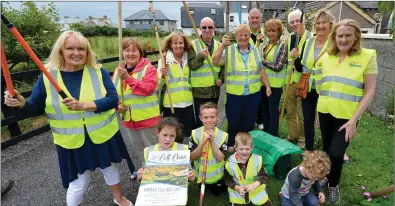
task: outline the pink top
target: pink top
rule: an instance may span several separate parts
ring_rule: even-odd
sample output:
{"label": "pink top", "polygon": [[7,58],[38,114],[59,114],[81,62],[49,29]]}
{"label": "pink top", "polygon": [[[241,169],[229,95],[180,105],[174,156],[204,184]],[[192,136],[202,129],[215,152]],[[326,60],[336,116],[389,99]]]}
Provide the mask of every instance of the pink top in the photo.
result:
{"label": "pink top", "polygon": [[[132,72],[133,73],[139,72],[141,70],[146,66],[144,65],[149,65],[143,78],[142,81],[139,81],[133,77],[131,77],[127,80],[123,80],[124,84],[124,90],[127,86],[131,87],[132,94],[142,96],[148,96],[154,93],[158,84],[158,80],[156,68],[152,65],[148,59],[142,57],[140,61]],[[161,118],[159,114],[159,116],[144,120],[139,121],[135,121],[131,120],[127,122],[123,120],[123,125],[127,128],[134,130],[138,130],[153,127],[159,124]]]}

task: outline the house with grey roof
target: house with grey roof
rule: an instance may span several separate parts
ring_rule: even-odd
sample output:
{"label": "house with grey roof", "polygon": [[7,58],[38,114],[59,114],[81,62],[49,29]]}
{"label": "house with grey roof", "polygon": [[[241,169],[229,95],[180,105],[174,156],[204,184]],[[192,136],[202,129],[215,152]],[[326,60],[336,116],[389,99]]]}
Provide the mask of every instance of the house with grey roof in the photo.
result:
{"label": "house with grey roof", "polygon": [[[129,28],[139,30],[149,30],[153,29],[153,18],[152,13],[148,10],[142,10],[124,19],[126,27],[127,28]],[[177,29],[176,20],[163,12],[159,10],[155,10],[155,20],[158,26],[160,31],[167,32],[171,32],[176,30]]]}
{"label": "house with grey roof", "polygon": [[[205,17],[210,17],[214,22],[215,28],[216,26],[215,32],[224,32],[224,26],[225,28],[224,19],[224,8],[219,5],[215,3],[205,3],[201,2],[203,3],[188,3],[187,5],[190,11],[192,17],[197,27],[201,26],[200,25],[200,21]],[[181,26],[183,30],[183,33],[187,35],[194,35],[195,33],[191,23],[189,19],[185,9],[183,5],[180,9],[181,9]]]}
{"label": "house with grey roof", "polygon": [[91,26],[102,26],[117,27],[117,24],[113,23],[110,18],[109,18],[105,15],[102,17],[94,17],[90,16],[81,23],[86,27]]}
{"label": "house with grey roof", "polygon": [[71,25],[74,24],[82,24],[83,20],[78,17],[73,17],[65,16],[62,20],[58,22],[61,26],[61,31],[64,31],[69,30]]}

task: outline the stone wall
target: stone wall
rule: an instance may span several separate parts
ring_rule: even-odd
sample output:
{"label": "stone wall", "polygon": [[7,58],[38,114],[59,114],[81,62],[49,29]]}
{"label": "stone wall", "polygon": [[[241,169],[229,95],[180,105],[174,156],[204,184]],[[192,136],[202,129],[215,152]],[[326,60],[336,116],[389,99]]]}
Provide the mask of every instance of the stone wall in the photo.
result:
{"label": "stone wall", "polygon": [[395,87],[395,63],[394,46],[394,42],[388,35],[368,34],[364,34],[362,43],[363,47],[368,48],[376,49],[378,58],[377,57],[378,69],[377,82],[376,87],[375,96],[373,100],[368,109],[373,115],[377,115],[382,118],[386,118],[386,105],[388,101],[388,95],[391,90],[391,88]]}

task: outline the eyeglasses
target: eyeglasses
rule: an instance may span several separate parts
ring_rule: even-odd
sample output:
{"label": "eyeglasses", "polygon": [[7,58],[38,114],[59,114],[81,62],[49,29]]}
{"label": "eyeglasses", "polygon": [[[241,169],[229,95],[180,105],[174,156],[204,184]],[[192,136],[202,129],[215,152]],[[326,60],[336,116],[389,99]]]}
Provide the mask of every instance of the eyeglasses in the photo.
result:
{"label": "eyeglasses", "polygon": [[202,29],[205,30],[208,28],[210,30],[214,28],[213,26],[202,26]]}

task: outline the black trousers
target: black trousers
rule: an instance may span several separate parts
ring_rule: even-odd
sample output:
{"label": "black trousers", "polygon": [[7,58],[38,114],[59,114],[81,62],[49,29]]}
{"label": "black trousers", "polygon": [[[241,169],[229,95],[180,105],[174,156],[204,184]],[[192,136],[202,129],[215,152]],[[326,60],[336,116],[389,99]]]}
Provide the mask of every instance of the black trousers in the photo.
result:
{"label": "black trousers", "polygon": [[312,89],[310,93],[308,91],[306,99],[302,99],[302,107],[304,123],[305,142],[305,146],[306,150],[312,151],[314,148],[313,149],[314,143],[314,138],[315,132],[314,127],[316,114],[316,110],[318,99],[318,95],[315,89]]}
{"label": "black trousers", "polygon": [[266,87],[263,94],[262,92],[262,95],[264,95],[263,102],[264,106],[263,107],[263,112],[262,116],[263,116],[264,127],[264,131],[272,135],[277,137],[278,136],[279,124],[279,114],[280,116],[279,109],[279,105],[281,97],[283,91],[282,88],[271,88],[272,93],[270,97],[267,97],[266,92]]}
{"label": "black trousers", "polygon": [[194,103],[196,123],[195,128],[192,129],[195,129],[204,125],[202,123],[201,121],[199,115],[200,117],[200,105],[201,105],[207,102],[212,102],[218,105],[219,97],[215,98],[200,98],[194,97]]}
{"label": "black trousers", "polygon": [[[266,90],[265,86],[261,86],[261,90],[260,88],[261,94],[261,98],[258,109],[258,113],[256,121],[257,124],[264,124],[265,126],[263,111],[268,109],[267,106],[269,105],[263,103],[265,102],[264,98],[267,98],[266,94]],[[268,119],[266,123],[267,125],[268,123]],[[267,102],[267,99],[266,100]]]}
{"label": "black trousers", "polygon": [[345,129],[338,131],[340,127],[344,124],[350,120],[346,119],[339,119],[334,117],[330,114],[319,113],[320,130],[322,135],[323,145],[323,149],[328,155],[331,161],[331,170],[328,176],[329,184],[330,188],[339,185],[340,181],[341,174],[343,166],[343,159],[344,155],[349,143],[345,141],[345,133],[346,133]]}
{"label": "black trousers", "polygon": [[176,140],[177,143],[183,143],[184,137],[190,137],[192,129],[195,128],[195,123],[193,107],[192,105],[185,108],[174,108],[174,114],[171,113],[171,109],[169,108],[164,108],[163,113],[163,117],[167,117],[171,116],[177,118],[179,122],[179,123],[183,125],[183,136],[181,137],[177,137]]}

